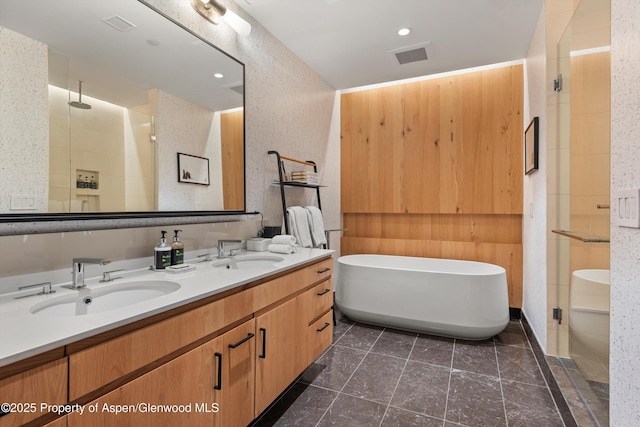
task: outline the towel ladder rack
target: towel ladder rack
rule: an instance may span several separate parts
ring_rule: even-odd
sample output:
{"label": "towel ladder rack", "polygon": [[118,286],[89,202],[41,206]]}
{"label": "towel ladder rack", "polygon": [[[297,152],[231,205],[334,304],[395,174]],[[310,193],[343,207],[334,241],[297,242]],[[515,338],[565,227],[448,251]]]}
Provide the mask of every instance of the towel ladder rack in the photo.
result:
{"label": "towel ladder rack", "polygon": [[298,163],[307,166],[313,167],[313,172],[317,174],[317,166],[315,162],[308,160],[301,160],[280,155],[277,151],[271,150],[267,153],[276,156],[278,169],[278,180],[277,184],[279,185],[282,205],[282,212],[285,229],[285,234],[290,234],[289,225],[286,216],[287,207],[286,200],[285,187],[289,186],[292,187],[301,187],[315,189],[317,198],[317,206],[322,211],[320,193],[320,185],[314,184],[309,184],[301,182],[290,181],[285,179],[285,173],[283,163],[283,161],[288,161]]}

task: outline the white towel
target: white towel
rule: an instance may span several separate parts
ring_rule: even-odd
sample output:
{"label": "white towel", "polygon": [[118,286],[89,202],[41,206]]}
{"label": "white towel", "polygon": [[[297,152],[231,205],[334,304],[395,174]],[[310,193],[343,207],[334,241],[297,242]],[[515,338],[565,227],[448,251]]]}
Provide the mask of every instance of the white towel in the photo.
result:
{"label": "white towel", "polygon": [[289,229],[291,233],[296,239],[297,243],[302,247],[312,247],[313,245],[310,232],[309,221],[307,210],[299,206],[295,206],[287,208],[287,215],[289,223]]}
{"label": "white towel", "polygon": [[307,210],[309,218],[310,232],[314,248],[315,247],[319,247],[327,243],[325,234],[324,223],[322,215],[320,209],[314,206],[306,206],[305,209]]}
{"label": "white towel", "polygon": [[295,252],[295,247],[294,245],[282,244],[273,244],[273,243],[268,246],[268,251],[277,253],[290,254],[294,252]]}
{"label": "white towel", "polygon": [[290,235],[277,235],[272,238],[272,242],[270,243],[276,244],[296,245],[296,239],[294,236]]}

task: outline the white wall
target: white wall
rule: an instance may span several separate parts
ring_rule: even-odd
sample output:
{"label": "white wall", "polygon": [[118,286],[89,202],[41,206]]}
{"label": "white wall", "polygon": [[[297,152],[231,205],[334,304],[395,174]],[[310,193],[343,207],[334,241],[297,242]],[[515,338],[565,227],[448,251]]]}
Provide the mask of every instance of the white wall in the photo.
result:
{"label": "white wall", "polygon": [[547,171],[548,165],[547,156],[546,63],[546,8],[543,6],[526,59],[524,122],[525,130],[534,116],[539,118],[539,170],[524,177],[523,184],[523,299],[523,311],[542,348],[547,349],[546,317],[547,313],[547,270],[546,266],[547,236],[546,232],[547,224]]}
{"label": "white wall", "polygon": [[[270,184],[277,176],[275,157],[267,154],[268,150],[275,150],[286,156],[315,161],[321,174],[326,177],[331,177],[331,186],[321,190],[323,208],[326,225],[337,228],[339,220],[339,187],[334,187],[335,176],[339,176],[339,162],[336,157],[336,146],[339,147],[339,125],[335,125],[334,108],[335,91],[319,78],[317,74],[233,2],[227,1],[228,7],[251,23],[253,27],[251,35],[245,38],[240,37],[224,22],[216,26],[205,20],[193,10],[189,1],[149,0],[152,5],[245,64],[246,176],[247,200],[247,211],[263,211],[267,224],[282,224],[282,214],[278,187]],[[314,204],[313,191],[294,189],[287,193],[292,204]]]}
{"label": "white wall", "polygon": [[[640,306],[640,230],[617,227],[614,222],[611,229],[611,331],[610,378],[610,426],[636,426],[640,417],[640,325],[637,320]],[[640,187],[640,86],[638,82],[640,75],[640,31],[640,4],[635,0],[612,0],[611,61],[612,92],[611,105],[611,168],[612,176],[611,194],[614,198],[617,190]],[[617,211],[612,200],[611,218],[615,218]]]}
{"label": "white wall", "polygon": [[[245,64],[246,118],[246,166],[247,210],[264,212],[266,221],[280,223],[282,214],[278,190],[269,183],[277,176],[275,157],[267,155],[267,150],[279,150],[283,155],[316,161],[328,187],[321,190],[326,225],[339,227],[339,116],[335,91],[320,79],[311,69],[251,18],[229,0],[228,6],[253,24],[253,33],[247,38],[239,38],[234,31],[223,23],[217,26],[206,21],[193,9],[188,1],[152,0],[154,6],[238,59]],[[0,276],[42,271],[66,267],[69,259],[80,252],[97,251],[96,256],[108,257],[116,261],[133,258],[152,249],[158,237],[157,226],[150,234],[145,227],[167,224],[163,229],[173,229],[171,218],[146,218],[131,220],[104,220],[57,222],[0,224]],[[185,228],[185,245],[187,251],[214,245],[217,238],[245,238],[255,235],[254,221],[260,217],[251,216],[250,221],[213,224],[205,228],[215,230],[202,242],[190,239],[185,225],[174,228]],[[234,216],[181,218],[181,223],[195,223],[233,221],[239,219]],[[290,194],[292,203],[304,204],[313,202],[312,191],[294,191]],[[79,229],[106,230],[131,226],[123,231],[72,231]],[[194,228],[194,236],[202,235],[201,228]],[[72,240],[76,243],[68,246],[59,242]],[[46,94],[46,69],[43,87]],[[334,243],[339,243],[338,235],[334,235]],[[54,258],[50,247],[56,247]],[[126,245],[121,242],[126,235]],[[177,175],[170,178],[177,181]]]}
{"label": "white wall", "polygon": [[[209,174],[210,185],[202,185],[178,182],[177,153],[181,153],[211,159],[219,158],[220,145],[209,144],[211,134],[214,115],[212,111],[162,91],[157,92],[157,119],[156,124],[158,171],[157,183],[158,187],[158,209],[162,211],[195,210],[222,210],[223,203],[221,192],[216,190],[221,188],[221,182],[213,183]],[[209,171],[215,165],[209,164]]]}

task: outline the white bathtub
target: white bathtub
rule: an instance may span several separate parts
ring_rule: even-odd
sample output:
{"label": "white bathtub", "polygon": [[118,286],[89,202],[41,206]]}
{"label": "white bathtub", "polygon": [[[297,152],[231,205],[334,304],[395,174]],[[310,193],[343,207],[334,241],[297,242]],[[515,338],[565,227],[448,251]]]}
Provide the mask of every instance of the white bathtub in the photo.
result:
{"label": "white bathtub", "polygon": [[500,333],[506,326],[509,320],[508,292],[505,269],[499,266],[480,262],[382,255],[347,255],[339,258],[337,268],[336,303],[342,312],[352,319],[360,322],[444,336],[474,340],[486,339]]}

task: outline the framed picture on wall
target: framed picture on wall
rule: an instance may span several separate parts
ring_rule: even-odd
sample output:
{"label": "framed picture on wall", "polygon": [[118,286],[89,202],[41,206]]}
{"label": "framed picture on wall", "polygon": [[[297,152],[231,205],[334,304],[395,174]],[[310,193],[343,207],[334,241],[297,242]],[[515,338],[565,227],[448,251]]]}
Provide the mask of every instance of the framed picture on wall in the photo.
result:
{"label": "framed picture on wall", "polygon": [[526,175],[530,174],[538,169],[539,132],[539,117],[534,117],[525,131],[524,136],[525,168],[524,166],[525,174]]}
{"label": "framed picture on wall", "polygon": [[181,153],[177,153],[178,178],[178,182],[205,185],[210,185],[209,176],[209,159],[202,157]]}

